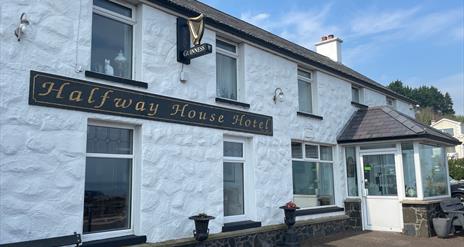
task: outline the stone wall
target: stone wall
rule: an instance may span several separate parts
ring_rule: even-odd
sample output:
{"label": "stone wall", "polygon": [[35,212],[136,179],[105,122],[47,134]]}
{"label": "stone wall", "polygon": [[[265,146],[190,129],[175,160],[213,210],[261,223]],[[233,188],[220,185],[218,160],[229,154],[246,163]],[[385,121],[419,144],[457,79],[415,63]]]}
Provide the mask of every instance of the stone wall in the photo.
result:
{"label": "stone wall", "polygon": [[439,202],[423,204],[425,203],[409,204],[403,203],[403,218],[404,226],[403,233],[406,235],[420,237],[431,237],[436,235],[433,227],[432,218],[438,217],[441,212]]}
{"label": "stone wall", "polygon": [[350,217],[348,221],[348,223],[349,227],[353,230],[362,230],[362,215],[361,208],[362,208],[360,199],[346,199],[344,203],[345,205],[345,211],[346,215]]}

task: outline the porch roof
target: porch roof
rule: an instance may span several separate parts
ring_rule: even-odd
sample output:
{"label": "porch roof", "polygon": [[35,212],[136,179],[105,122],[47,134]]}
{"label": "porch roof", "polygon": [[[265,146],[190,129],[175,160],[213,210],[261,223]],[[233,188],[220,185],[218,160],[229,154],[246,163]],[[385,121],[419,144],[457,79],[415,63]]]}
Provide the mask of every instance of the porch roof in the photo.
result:
{"label": "porch roof", "polygon": [[420,123],[414,119],[391,108],[386,106],[382,106],[364,109],[360,109],[354,113],[342,130],[337,139],[338,143],[350,143],[374,141],[407,139],[414,138],[424,138],[443,142],[449,145],[457,145],[461,143],[459,140],[447,134],[426,125]]}

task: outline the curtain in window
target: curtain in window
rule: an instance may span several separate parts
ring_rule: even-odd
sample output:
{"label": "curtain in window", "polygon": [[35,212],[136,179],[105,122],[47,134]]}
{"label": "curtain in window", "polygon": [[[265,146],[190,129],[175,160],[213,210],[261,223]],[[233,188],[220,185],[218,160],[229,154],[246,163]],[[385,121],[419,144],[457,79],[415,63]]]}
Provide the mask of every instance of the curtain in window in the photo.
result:
{"label": "curtain in window", "polygon": [[319,194],[318,192],[320,199],[319,198],[321,206],[322,205],[329,205],[334,204],[334,198],[333,177],[333,165],[330,163],[320,163],[319,165],[320,177]]}
{"label": "curtain in window", "polygon": [[223,98],[231,99],[233,100],[237,100],[237,62],[235,58],[231,57],[218,53],[216,55],[216,61],[217,91],[217,96]]}
{"label": "curtain in window", "polygon": [[311,88],[311,84],[303,81],[302,80],[298,80],[298,90],[299,96],[298,101],[299,99],[299,110],[303,112],[310,113],[312,113],[312,99]]}

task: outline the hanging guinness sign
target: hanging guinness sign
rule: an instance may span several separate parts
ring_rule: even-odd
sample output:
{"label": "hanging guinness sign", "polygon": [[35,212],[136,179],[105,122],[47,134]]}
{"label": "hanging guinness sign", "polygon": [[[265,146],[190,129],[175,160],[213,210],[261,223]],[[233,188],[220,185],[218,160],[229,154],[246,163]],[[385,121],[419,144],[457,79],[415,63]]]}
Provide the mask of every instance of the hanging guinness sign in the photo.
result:
{"label": "hanging guinness sign", "polygon": [[[186,64],[190,64],[190,60],[194,58],[202,56],[208,54],[212,52],[212,45],[205,43],[201,45],[201,40],[203,36],[204,30],[204,15],[200,14],[199,16],[191,18],[186,19],[182,18],[177,18],[177,61]],[[191,40],[193,41],[194,47],[190,47]]]}

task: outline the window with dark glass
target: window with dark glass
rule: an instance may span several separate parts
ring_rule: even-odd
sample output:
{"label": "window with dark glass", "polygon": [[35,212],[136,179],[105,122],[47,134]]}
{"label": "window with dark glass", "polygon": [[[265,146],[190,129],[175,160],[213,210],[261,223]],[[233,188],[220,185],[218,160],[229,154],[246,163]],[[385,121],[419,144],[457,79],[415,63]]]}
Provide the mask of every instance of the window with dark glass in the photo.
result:
{"label": "window with dark glass", "polygon": [[91,62],[91,71],[124,78],[132,79],[132,69],[133,63],[132,59],[133,53],[133,26],[135,23],[134,13],[132,8],[107,0],[94,0],[94,8],[92,18]]}
{"label": "window with dark glass", "polygon": [[333,174],[333,147],[329,146],[312,144],[306,144],[298,142],[292,142],[291,146],[292,158],[292,168],[293,188],[294,200],[297,205],[302,208],[308,208],[320,206],[335,205]]}
{"label": "window with dark glass", "polygon": [[131,221],[131,211],[133,156],[133,129],[128,129],[91,125],[89,124],[87,134],[87,147],[85,181],[84,212],[83,233],[90,233],[114,230],[130,229]]}
{"label": "window with dark glass", "polygon": [[360,89],[356,87],[352,87],[351,89],[352,93],[352,101],[357,103],[361,103],[360,93]]}

